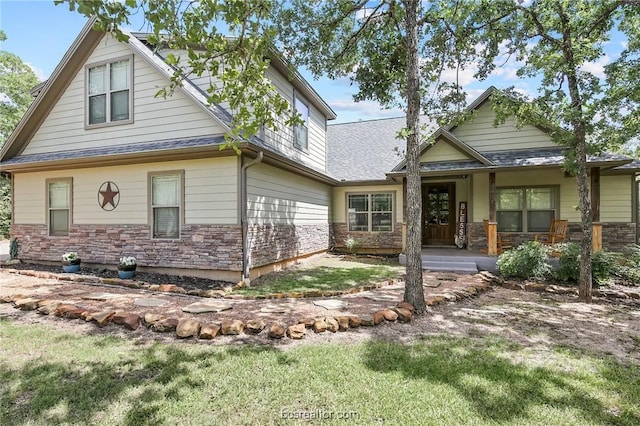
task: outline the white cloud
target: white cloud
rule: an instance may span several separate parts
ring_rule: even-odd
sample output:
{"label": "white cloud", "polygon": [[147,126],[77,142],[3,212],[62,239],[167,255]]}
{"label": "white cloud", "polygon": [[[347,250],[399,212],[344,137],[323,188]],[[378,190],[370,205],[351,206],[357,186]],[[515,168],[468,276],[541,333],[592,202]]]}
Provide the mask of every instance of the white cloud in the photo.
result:
{"label": "white cloud", "polygon": [[362,119],[367,120],[381,118],[399,117],[404,115],[404,111],[398,108],[386,109],[377,102],[373,101],[367,101],[355,102],[350,99],[338,99],[327,102],[336,113],[337,117],[336,122],[348,122],[362,120]]}
{"label": "white cloud", "polygon": [[41,68],[36,68],[36,67],[29,63],[26,63],[26,65],[28,65],[36,75],[36,76],[40,82],[44,81],[48,79],[48,77]]}
{"label": "white cloud", "polygon": [[595,62],[587,62],[580,68],[584,71],[589,72],[596,76],[596,77],[603,78],[605,77],[604,71],[604,67],[611,62],[611,58],[606,54],[602,56]]}

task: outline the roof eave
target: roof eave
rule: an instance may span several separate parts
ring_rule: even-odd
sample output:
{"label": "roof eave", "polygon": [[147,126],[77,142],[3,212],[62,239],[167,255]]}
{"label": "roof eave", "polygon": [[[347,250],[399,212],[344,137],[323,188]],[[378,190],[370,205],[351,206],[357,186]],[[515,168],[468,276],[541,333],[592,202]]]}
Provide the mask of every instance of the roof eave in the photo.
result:
{"label": "roof eave", "polygon": [[95,17],[89,19],[52,73],[50,77],[40,89],[39,93],[9,137],[0,151],[0,161],[19,155],[24,149],[26,145],[46,117],[48,112],[55,104],[77,72],[83,67],[94,46],[101,40],[104,34],[93,30],[93,26],[96,21]]}

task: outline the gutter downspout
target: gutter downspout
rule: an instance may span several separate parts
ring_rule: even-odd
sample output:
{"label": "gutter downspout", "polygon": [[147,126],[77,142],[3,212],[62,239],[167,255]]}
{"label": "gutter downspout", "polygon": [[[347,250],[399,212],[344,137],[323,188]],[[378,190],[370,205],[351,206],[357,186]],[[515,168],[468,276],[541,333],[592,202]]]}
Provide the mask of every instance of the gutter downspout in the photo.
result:
{"label": "gutter downspout", "polygon": [[250,285],[250,271],[249,264],[250,260],[249,251],[248,233],[247,210],[247,169],[259,163],[263,160],[263,152],[260,151],[255,159],[249,161],[241,166],[241,217],[242,239],[242,254],[243,258],[242,265],[242,281],[248,288]]}

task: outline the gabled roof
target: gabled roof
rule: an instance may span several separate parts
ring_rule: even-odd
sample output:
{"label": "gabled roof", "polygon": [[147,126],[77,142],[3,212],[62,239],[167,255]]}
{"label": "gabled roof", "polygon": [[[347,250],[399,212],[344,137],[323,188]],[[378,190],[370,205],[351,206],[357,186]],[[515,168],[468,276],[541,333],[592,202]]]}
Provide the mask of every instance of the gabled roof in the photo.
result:
{"label": "gabled roof", "polygon": [[[474,149],[462,141],[443,127],[441,127],[431,135],[429,142],[424,142],[420,148],[420,156],[424,155],[430,149],[437,143],[440,138],[444,138],[446,140],[455,148],[467,156],[468,156],[470,161],[475,161],[482,165],[492,165],[491,161]],[[392,171],[396,171],[404,169],[406,165],[406,160],[403,160],[393,168]]]}
{"label": "gabled roof", "polygon": [[[5,165],[18,164],[7,160],[19,156],[57,102],[98,44],[106,34],[93,29],[96,17],[89,19],[47,81],[41,83],[32,90],[35,99],[0,151],[0,161]],[[205,93],[188,78],[177,89],[188,97],[226,131],[229,131],[232,118],[228,111],[216,104],[209,105]],[[137,55],[169,81],[174,71],[161,56],[156,53],[145,42],[147,34],[122,31],[129,36],[127,46]],[[288,66],[285,61],[274,52],[272,63],[281,72],[291,74],[296,87],[325,114],[331,119],[335,118],[335,113],[297,72]],[[259,146],[261,142],[253,137],[252,142]]]}

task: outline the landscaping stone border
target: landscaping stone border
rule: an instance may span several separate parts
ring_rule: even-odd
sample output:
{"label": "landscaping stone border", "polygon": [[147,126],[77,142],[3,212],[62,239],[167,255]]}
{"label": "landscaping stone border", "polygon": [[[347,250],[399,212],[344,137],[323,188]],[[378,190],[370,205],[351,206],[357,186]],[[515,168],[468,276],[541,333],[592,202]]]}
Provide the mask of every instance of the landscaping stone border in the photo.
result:
{"label": "landscaping stone border", "polygon": [[[26,311],[35,311],[42,315],[53,315],[67,319],[81,319],[87,322],[95,322],[98,327],[104,327],[112,323],[123,326],[129,330],[136,330],[142,324],[152,331],[161,333],[173,332],[178,339],[192,338],[204,340],[210,340],[219,335],[260,334],[265,330],[269,338],[278,339],[285,337],[296,340],[305,338],[310,329],[316,333],[331,332],[344,332],[355,328],[376,326],[384,322],[395,323],[407,323],[412,321],[414,314],[414,307],[406,302],[400,302],[394,307],[384,308],[368,314],[300,318],[296,324],[285,324],[277,321],[268,325],[261,319],[249,320],[245,322],[235,319],[223,319],[218,323],[202,322],[193,319],[169,317],[149,312],[140,314],[124,311],[89,309],[56,300],[42,299],[20,295],[12,295],[0,297],[0,302],[13,304],[14,308]],[[153,290],[177,293],[186,293],[183,288],[173,285],[157,286],[144,283],[127,280],[109,279],[81,275],[46,273],[35,271],[16,270],[16,273],[42,278],[74,282],[98,283]],[[474,296],[490,288],[490,283],[483,277],[483,281],[460,289],[447,290],[441,294],[427,297],[426,304],[432,306],[457,301]],[[321,292],[323,297],[355,293],[354,289],[371,290],[395,283],[394,279],[375,285],[357,287],[346,292]],[[288,297],[279,294],[270,298],[274,299]]]}
{"label": "landscaping stone border", "polygon": [[[482,279],[491,284],[500,286],[508,289],[535,292],[543,292],[557,294],[565,294],[578,295],[578,288],[565,286],[545,284],[536,282],[528,282],[530,281],[520,282],[508,281],[487,271],[483,271],[478,274]],[[597,297],[617,299],[640,299],[640,290],[595,289],[592,289],[592,296]]]}

